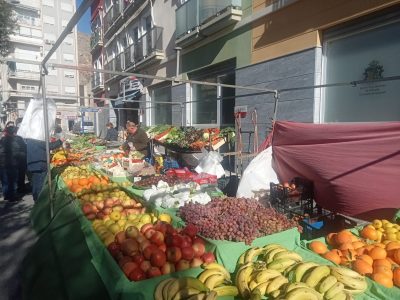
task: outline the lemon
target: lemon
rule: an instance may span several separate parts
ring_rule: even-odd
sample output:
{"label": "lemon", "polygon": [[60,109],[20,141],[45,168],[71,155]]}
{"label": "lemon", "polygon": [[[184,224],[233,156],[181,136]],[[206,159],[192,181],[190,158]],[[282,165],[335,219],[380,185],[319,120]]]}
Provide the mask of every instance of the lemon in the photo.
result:
{"label": "lemon", "polygon": [[372,224],[376,230],[377,229],[378,229],[382,227],[382,222],[380,220],[376,219],[374,220],[373,220]]}
{"label": "lemon", "polygon": [[395,233],[397,233],[398,230],[397,229],[393,227],[388,227],[390,228],[386,228],[385,232],[388,234]]}
{"label": "lemon", "polygon": [[397,234],[395,233],[388,233],[390,234],[386,234],[386,238],[392,241],[396,241],[397,239]]}
{"label": "lemon", "polygon": [[124,227],[127,221],[123,219],[121,219],[117,221],[117,223],[121,228],[125,228]]}
{"label": "lemon", "polygon": [[110,216],[111,220],[117,221],[121,219],[121,213],[118,211],[115,211],[111,212]]}
{"label": "lemon", "polygon": [[151,223],[152,221],[152,217],[148,214],[144,214],[140,219],[140,223],[146,224],[147,223]]}
{"label": "lemon", "polygon": [[159,220],[170,224],[172,221],[172,219],[170,215],[165,213],[163,213],[159,215],[158,218]]}

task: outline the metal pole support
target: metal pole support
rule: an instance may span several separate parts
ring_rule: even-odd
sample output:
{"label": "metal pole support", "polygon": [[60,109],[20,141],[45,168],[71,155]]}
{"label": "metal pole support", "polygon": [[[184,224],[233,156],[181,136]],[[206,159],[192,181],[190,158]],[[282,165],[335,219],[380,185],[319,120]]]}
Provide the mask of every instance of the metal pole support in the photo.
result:
{"label": "metal pole support", "polygon": [[180,105],[181,109],[181,126],[184,127],[185,125],[185,116],[184,111],[185,113],[185,106],[182,102]]}

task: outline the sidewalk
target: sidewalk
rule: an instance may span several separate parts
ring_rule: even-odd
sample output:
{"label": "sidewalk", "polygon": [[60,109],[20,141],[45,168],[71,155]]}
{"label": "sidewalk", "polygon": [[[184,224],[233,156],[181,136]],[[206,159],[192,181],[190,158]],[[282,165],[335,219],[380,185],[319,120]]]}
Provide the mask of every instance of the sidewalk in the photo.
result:
{"label": "sidewalk", "polygon": [[23,197],[22,201],[14,202],[4,201],[2,197],[0,200],[0,300],[7,299],[17,300],[21,299],[21,290],[20,273],[24,271],[19,269],[20,265],[30,246],[32,246],[36,240],[35,235],[30,225],[29,215],[34,203],[31,193]]}

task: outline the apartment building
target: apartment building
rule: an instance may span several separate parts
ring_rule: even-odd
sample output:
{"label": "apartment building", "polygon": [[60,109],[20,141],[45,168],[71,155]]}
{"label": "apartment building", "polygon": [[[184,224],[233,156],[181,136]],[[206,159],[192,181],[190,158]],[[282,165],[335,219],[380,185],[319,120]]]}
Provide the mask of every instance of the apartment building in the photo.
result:
{"label": "apartment building", "polygon": [[[398,75],[400,46],[398,35],[400,23],[399,12],[400,0],[353,1],[283,0],[237,0],[209,1],[205,0],[167,1],[118,1],[106,0],[102,7],[102,23],[103,39],[102,60],[105,69],[171,77],[176,76],[188,79],[269,89],[280,89],[277,119],[317,123],[332,122],[387,121],[399,120],[398,81],[355,84],[354,81],[371,80]],[[258,128],[259,140],[263,140],[271,128],[275,102],[274,94],[252,92],[247,90],[192,84],[180,84],[176,82],[142,79],[144,90],[142,97],[147,103],[120,103],[139,109],[136,118],[148,125],[164,123],[180,124],[199,127],[214,126],[222,127],[235,125],[234,109],[240,107],[250,112],[241,121],[242,131],[251,134],[254,128],[254,110],[258,115]],[[120,82],[122,76],[105,75],[103,93],[110,98],[118,98],[121,91]],[[243,138],[250,143],[245,148],[252,149],[252,139]],[[323,88],[314,88],[315,85],[335,85]],[[178,102],[182,105],[170,105],[163,102]]]}
{"label": "apartment building", "polygon": [[[11,1],[18,25],[17,31],[11,38],[14,49],[9,57],[40,62],[48,52],[71,18],[76,8],[74,0],[18,0],[20,1]],[[15,119],[23,116],[24,112],[27,107],[32,96],[39,92],[40,73],[38,65],[15,62],[9,62],[2,69],[3,87],[3,99],[8,119]],[[78,76],[77,71],[72,70],[49,68],[49,73],[46,77],[46,88],[47,96],[53,98],[57,105],[57,123],[65,129],[69,128],[67,120],[77,118],[78,94]],[[77,45],[76,30],[74,29],[50,59],[48,63],[68,64],[77,65]]]}

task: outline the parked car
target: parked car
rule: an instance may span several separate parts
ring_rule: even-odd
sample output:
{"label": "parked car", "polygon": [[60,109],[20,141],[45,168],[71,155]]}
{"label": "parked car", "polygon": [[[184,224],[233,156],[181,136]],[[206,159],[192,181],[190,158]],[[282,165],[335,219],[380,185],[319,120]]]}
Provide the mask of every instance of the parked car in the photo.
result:
{"label": "parked car", "polygon": [[74,125],[73,128],[73,133],[78,134],[87,133],[94,134],[94,124],[93,122],[88,120],[83,122],[83,127],[81,121],[77,121]]}

